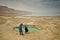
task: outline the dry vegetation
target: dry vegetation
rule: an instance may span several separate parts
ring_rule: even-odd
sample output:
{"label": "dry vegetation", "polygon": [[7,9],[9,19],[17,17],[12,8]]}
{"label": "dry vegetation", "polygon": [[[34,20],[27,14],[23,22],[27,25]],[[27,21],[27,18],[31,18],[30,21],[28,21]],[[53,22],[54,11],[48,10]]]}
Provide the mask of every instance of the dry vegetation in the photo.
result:
{"label": "dry vegetation", "polygon": [[[47,16],[35,17],[24,17],[18,18],[10,17],[0,16],[0,40],[60,40],[60,16],[50,16],[52,17]],[[20,23],[29,23],[33,25],[39,26],[40,29],[37,31],[27,34],[26,34],[23,36],[20,35],[14,32],[16,31],[13,30],[13,26],[14,27],[18,24]]]}

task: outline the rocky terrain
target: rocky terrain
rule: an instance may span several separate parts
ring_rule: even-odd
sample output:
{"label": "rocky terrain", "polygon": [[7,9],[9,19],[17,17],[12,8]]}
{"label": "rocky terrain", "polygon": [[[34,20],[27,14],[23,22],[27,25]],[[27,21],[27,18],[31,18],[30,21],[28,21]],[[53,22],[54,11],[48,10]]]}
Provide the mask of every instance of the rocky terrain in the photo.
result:
{"label": "rocky terrain", "polygon": [[[20,18],[16,17],[12,17],[0,16],[0,40],[60,40],[60,16],[41,16],[37,17],[23,16],[18,17]],[[12,29],[20,23],[28,24],[30,25],[34,25],[39,26],[37,27],[41,29],[38,30],[24,35],[25,36],[19,35],[19,33],[17,33]]]}

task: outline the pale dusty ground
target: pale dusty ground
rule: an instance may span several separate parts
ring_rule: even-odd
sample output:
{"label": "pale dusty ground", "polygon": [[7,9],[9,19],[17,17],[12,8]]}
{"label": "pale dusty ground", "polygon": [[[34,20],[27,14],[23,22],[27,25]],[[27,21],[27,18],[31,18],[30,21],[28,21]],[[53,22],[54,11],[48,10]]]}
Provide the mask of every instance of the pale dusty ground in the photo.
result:
{"label": "pale dusty ground", "polygon": [[[24,17],[18,18],[10,17],[0,16],[0,40],[60,40],[60,16],[55,16],[47,17],[49,16],[45,17],[46,16],[38,17]],[[23,35],[25,36],[20,35],[13,30],[14,27],[18,24],[20,23],[26,23],[38,26],[39,30],[36,31],[28,34]]]}

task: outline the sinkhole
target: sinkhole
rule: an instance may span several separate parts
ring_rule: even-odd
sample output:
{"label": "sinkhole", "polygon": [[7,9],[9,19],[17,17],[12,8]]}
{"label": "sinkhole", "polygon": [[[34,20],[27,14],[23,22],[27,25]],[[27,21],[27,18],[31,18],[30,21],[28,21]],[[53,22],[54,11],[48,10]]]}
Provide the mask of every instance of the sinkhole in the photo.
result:
{"label": "sinkhole", "polygon": [[[27,32],[33,32],[38,30],[40,28],[36,28],[39,26],[31,25],[26,25],[29,31]],[[17,32],[19,32],[19,27],[17,26],[18,27],[14,27],[15,32],[19,33]],[[25,29],[23,25],[22,31],[23,29],[23,33],[25,33]]]}

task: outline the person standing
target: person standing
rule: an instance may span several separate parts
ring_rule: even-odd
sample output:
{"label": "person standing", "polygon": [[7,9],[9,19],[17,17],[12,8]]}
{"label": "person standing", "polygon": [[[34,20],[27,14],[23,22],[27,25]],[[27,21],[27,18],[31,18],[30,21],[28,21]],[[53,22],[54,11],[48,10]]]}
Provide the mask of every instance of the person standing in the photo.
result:
{"label": "person standing", "polygon": [[25,28],[25,33],[28,33],[28,29],[26,25]]}
{"label": "person standing", "polygon": [[22,35],[23,35],[23,29],[22,31],[23,24],[20,24],[19,27],[19,34]]}

